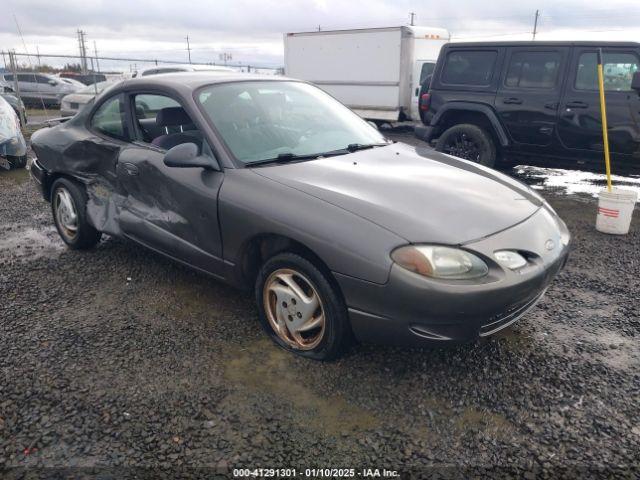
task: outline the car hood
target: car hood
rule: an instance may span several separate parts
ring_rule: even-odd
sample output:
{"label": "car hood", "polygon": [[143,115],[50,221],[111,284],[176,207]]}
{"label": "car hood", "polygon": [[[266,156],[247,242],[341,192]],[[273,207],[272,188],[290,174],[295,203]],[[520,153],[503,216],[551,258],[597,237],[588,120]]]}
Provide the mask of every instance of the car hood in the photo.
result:
{"label": "car hood", "polygon": [[[296,189],[367,219],[413,243],[428,242],[447,244],[461,244],[488,236],[523,221],[539,209],[543,201],[526,186],[496,171],[447,155],[424,148],[397,143],[389,146],[366,150],[346,155],[296,163],[252,168],[254,172],[272,180]],[[336,228],[349,228],[345,225]]]}
{"label": "car hood", "polygon": [[77,103],[81,104],[85,104],[92,100],[96,96],[93,94],[72,93],[67,95],[63,99],[63,101]]}

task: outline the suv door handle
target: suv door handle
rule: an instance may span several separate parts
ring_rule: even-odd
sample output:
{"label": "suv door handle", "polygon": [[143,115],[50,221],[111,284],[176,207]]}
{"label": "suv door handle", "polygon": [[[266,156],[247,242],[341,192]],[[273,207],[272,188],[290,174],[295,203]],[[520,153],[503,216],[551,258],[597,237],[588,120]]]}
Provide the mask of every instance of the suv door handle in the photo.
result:
{"label": "suv door handle", "polygon": [[568,102],[566,105],[567,108],[587,108],[590,106],[586,103],[581,101],[571,101],[573,102]]}
{"label": "suv door handle", "polygon": [[544,104],[544,108],[547,109],[553,110],[557,110],[559,103],[557,102],[549,102]]}
{"label": "suv door handle", "polygon": [[513,97],[511,97],[503,99],[503,103],[506,104],[521,104],[523,103],[522,99]]}

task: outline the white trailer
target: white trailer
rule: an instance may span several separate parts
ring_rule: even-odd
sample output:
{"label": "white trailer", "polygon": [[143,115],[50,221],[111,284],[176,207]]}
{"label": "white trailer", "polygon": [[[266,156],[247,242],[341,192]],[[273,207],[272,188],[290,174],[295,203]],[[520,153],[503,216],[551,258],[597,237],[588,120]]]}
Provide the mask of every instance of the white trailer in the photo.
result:
{"label": "white trailer", "polygon": [[290,33],[284,35],[285,72],[287,76],[312,82],[351,108],[363,118],[380,122],[419,121],[418,100],[420,85],[427,75],[431,74],[441,48],[450,38],[446,29],[417,26],[401,26],[397,27]]}

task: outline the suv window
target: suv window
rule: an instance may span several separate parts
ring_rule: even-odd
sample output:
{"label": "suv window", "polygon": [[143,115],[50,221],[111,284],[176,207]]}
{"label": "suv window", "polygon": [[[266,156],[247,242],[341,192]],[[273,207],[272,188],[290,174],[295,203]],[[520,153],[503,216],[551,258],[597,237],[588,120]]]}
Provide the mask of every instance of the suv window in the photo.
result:
{"label": "suv window", "polygon": [[93,129],[108,136],[123,140],[128,140],[128,133],[125,120],[124,103],[119,95],[106,101],[97,109],[92,118],[91,125]]}
{"label": "suv window", "polygon": [[521,51],[514,53],[511,57],[505,81],[505,85],[509,87],[532,88],[542,88],[549,89],[555,86],[558,75],[561,58],[560,52],[546,51]]}
{"label": "suv window", "polygon": [[431,62],[424,62],[421,68],[419,84],[422,85],[422,84],[429,75],[432,75],[435,67],[435,64]]}
{"label": "suv window", "polygon": [[4,75],[4,80],[7,81],[11,81],[12,83],[13,79],[14,81],[13,74],[6,74],[8,75]]}
{"label": "suv window", "polygon": [[494,67],[497,57],[497,51],[490,51],[486,50],[482,51],[459,50],[457,51],[450,51],[447,55],[442,75],[441,81],[446,84],[465,85],[488,86],[491,82]]}
{"label": "suv window", "polygon": [[[638,57],[631,53],[620,53],[604,52],[603,59],[604,86],[606,91],[630,91],[631,83],[633,74],[639,70],[639,64]],[[597,65],[597,52],[585,52],[580,55],[576,74],[575,87],[578,90],[598,90]]]}

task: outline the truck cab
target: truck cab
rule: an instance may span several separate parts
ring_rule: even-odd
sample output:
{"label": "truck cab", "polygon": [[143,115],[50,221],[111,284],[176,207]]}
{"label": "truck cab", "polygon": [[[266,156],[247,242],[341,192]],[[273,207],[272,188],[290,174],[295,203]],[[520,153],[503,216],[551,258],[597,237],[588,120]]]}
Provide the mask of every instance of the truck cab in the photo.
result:
{"label": "truck cab", "polygon": [[424,127],[416,132],[426,141],[435,141],[437,149],[492,166],[499,160],[516,160],[548,166],[563,166],[574,168],[599,165],[603,157],[603,147],[597,75],[597,51],[602,48],[605,92],[607,107],[610,147],[614,164],[622,168],[640,166],[640,95],[637,89],[640,78],[640,44],[631,42],[485,42],[446,45],[441,52],[428,93],[422,96],[420,105]]}

